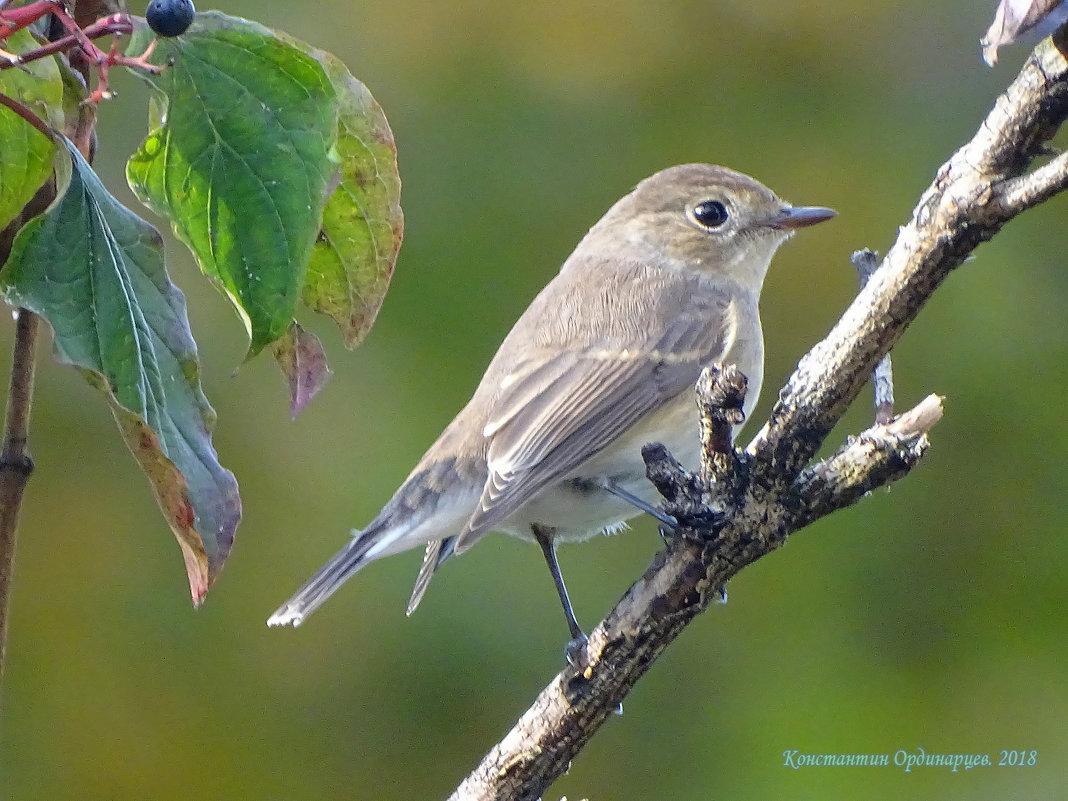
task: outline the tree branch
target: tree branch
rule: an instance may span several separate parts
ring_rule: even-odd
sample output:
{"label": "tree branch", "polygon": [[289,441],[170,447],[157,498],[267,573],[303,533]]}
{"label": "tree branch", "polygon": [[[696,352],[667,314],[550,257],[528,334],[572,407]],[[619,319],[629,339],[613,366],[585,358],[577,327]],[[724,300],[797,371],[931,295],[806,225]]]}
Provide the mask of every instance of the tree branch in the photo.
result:
{"label": "tree branch", "polygon": [[1047,153],[1046,145],[1068,115],[1068,66],[1065,59],[1065,29],[1036,48],[1013,83],[998,100],[972,140],[941,167],[878,270],[827,337],[805,355],[781,395],[766,426],[748,448],[757,456],[760,477],[777,484],[796,476],[852,402],[877,361],[893,346],[936,288],[981,243],[990,239],[1008,220],[1064,188],[1068,181],[1068,162],[1061,157],[1021,179],[1033,159]]}
{"label": "tree branch", "polygon": [[33,468],[33,463],[26,451],[35,374],[35,349],[39,323],[38,315],[20,308],[17,321],[2,453],[0,453],[0,680],[3,676],[10,592],[13,568],[17,527],[23,493]]}
{"label": "tree branch", "polygon": [[836,510],[849,506],[871,491],[887,485],[908,473],[931,445],[926,433],[942,417],[942,398],[930,394],[918,406],[886,423],[879,423],[850,440],[833,456],[805,469],[795,482],[793,490],[803,502],[791,517],[790,529],[798,530]]}
{"label": "tree branch", "polygon": [[[782,391],[768,421],[744,453],[723,453],[714,419],[701,432],[707,450],[700,475],[687,474],[661,447],[644,450],[650,477],[667,499],[666,510],[680,521],[680,531],[591,635],[585,661],[565,668],[455,792],[451,799],[536,799],[558,777],[641,676],[690,621],[720,596],[727,581],[745,566],[782,545],[790,533],[906,474],[928,448],[927,431],[941,416],[941,400],[932,395],[910,412],[874,426],[818,465],[807,466],[831,430],[860,391],[878,361],[887,354],[946,276],[1011,218],[1068,187],[1068,157],[1060,156],[1025,176],[1068,115],[1068,34],[1064,29],[1038,47],[972,138],[940,169],[882,263],[827,337],[804,357]],[[709,398],[734,398],[728,369],[702,380],[702,417],[715,405]]]}

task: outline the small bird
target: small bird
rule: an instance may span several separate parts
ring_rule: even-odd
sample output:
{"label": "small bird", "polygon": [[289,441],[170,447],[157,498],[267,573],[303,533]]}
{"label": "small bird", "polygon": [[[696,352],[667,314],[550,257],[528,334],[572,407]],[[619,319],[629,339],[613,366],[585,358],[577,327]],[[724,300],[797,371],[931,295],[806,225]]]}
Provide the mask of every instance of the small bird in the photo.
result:
{"label": "small bird", "polygon": [[586,641],[574,615],[557,562],[554,544],[617,530],[643,510],[671,523],[654,505],[659,495],[646,478],[640,450],[648,442],[661,442],[684,464],[696,465],[700,448],[694,386],[704,365],[733,362],[749,381],[744,413],[752,411],[762,382],[764,346],[757,303],[772,255],[794,230],[832,218],[836,213],[828,208],[790,206],[753,178],[720,166],[688,164],[668,168],[639,183],[595,224],[506,336],[469,403],[451,422],[379,514],[270,617],[268,625],[299,625],[357,571],[373,560],[423,545],[427,548],[407,610],[414,612],[435,572],[447,558],[467,550],[491,530],[538,542],[550,569],[570,630],[569,656]]}

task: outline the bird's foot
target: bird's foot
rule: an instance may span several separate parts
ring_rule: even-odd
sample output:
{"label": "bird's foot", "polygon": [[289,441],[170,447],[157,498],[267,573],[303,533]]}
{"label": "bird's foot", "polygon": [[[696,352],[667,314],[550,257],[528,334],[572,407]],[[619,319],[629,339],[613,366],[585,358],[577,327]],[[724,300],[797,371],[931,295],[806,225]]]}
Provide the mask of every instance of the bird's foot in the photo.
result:
{"label": "bird's foot", "polygon": [[586,651],[588,643],[588,638],[583,632],[579,631],[577,636],[570,640],[565,647],[565,657],[569,665],[573,667],[580,667],[586,660]]}

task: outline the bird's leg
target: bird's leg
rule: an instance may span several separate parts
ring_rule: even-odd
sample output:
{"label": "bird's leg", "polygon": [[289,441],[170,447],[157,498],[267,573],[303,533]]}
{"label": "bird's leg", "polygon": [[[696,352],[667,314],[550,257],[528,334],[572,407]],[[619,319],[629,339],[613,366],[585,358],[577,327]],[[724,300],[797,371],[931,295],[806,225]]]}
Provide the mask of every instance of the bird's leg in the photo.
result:
{"label": "bird's leg", "polygon": [[569,663],[573,665],[577,664],[580,656],[584,652],[588,639],[579,625],[573,611],[559,566],[555,551],[554,541],[555,529],[535,523],[530,526],[533,536],[541,548],[553,579],[570,631],[571,638],[565,649],[565,654]]}
{"label": "bird's leg", "polygon": [[638,509],[650,515],[658,521],[673,530],[678,528],[679,524],[677,519],[658,508],[653,506],[637,496],[620,486],[609,478],[601,478],[594,481],[595,485],[631,504]]}

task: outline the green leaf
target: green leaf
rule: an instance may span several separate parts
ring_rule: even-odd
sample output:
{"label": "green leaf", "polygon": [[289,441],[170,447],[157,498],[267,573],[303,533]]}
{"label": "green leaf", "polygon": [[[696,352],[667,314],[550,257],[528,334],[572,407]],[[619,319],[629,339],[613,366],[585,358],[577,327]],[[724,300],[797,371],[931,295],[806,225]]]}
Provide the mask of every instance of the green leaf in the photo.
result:
{"label": "green leaf", "polygon": [[9,263],[0,276],[0,289],[9,303],[27,308],[46,318],[54,330],[57,359],[82,369],[91,383],[105,393],[124,439],[149,479],[164,515],[183,549],[194,603],[200,601],[218,574],[230,550],[241,513],[235,477],[220,465],[210,439],[216,416],[201,391],[196,347],[189,330],[184,295],[170,283],[164,266],[161,234],[120,204],[108,192],[71,142],[63,139],[74,165],[67,190],[46,213],[27,224],[16,238]]}
{"label": "green leaf", "polygon": [[332,54],[293,42],[321,63],[337,94],[339,109],[339,128],[336,148],[340,161],[338,185],[327,203],[321,230],[310,261],[302,299],[312,310],[329,315],[338,325],[350,350],[363,340],[373,324],[389,286],[403,234],[403,216],[400,205],[401,184],[393,135],[381,108],[364,85],[351,75],[343,63]]}
{"label": "green leaf", "polygon": [[[158,75],[136,71],[158,91],[159,123],[127,165],[127,180],[143,203],[172,221],[177,235],[190,247],[204,272],[222,285],[246,323],[252,356],[287,331],[299,298],[336,164],[330,155],[337,136],[336,96],[320,64],[260,25],[214,12],[198,14],[193,26],[181,37],[159,40],[153,61],[174,63]],[[130,50],[135,52],[148,38],[141,30]]]}
{"label": "green leaf", "polygon": [[[0,189],[0,230],[9,224],[49,177],[56,148],[55,143],[10,109],[0,106]],[[63,86],[58,66],[53,58],[45,58],[0,71],[0,92],[21,103],[47,122],[61,125]],[[38,46],[28,31],[22,30],[6,39],[5,46],[16,52],[24,52]]]}

